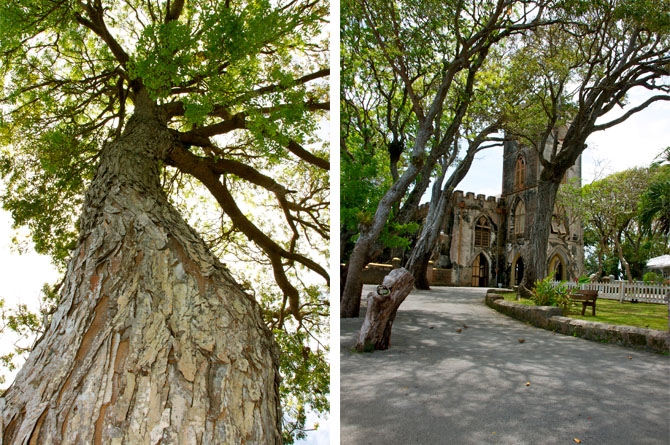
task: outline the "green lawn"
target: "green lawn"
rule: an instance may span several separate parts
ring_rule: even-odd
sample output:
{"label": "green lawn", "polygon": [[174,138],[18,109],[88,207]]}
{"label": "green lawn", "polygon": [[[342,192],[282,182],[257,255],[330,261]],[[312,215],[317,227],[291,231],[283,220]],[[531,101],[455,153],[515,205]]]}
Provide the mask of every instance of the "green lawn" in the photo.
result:
{"label": "green lawn", "polygon": [[[575,304],[568,316],[573,318],[619,325],[625,325],[665,331],[668,329],[668,309],[665,304],[643,303],[632,303],[628,302],[620,303],[616,300],[601,299],[599,298],[596,305],[596,317],[590,315],[592,308],[587,306],[584,317],[580,315],[581,311],[581,303]],[[532,300],[523,299],[517,302],[515,293],[504,293],[503,295],[506,300],[529,305],[533,305]]]}

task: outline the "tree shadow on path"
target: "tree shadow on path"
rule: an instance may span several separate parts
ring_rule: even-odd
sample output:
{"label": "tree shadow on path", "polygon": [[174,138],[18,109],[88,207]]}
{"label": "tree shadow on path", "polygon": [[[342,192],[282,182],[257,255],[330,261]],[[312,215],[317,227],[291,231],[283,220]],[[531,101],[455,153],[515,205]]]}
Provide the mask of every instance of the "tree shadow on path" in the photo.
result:
{"label": "tree shadow on path", "polygon": [[670,361],[667,356],[569,337],[532,327],[498,313],[484,305],[485,288],[436,288],[430,291],[414,291],[400,307],[393,328],[390,350],[361,354],[352,351],[362,319],[341,319],[341,444],[510,443],[573,443],[575,437],[583,443],[634,443],[667,444],[670,436]]}

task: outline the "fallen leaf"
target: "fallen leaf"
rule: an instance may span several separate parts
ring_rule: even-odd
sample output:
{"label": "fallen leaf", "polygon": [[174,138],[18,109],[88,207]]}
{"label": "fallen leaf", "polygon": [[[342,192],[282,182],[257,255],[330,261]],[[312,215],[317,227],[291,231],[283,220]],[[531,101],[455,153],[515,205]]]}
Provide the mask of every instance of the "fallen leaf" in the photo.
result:
{"label": "fallen leaf", "polygon": [[461,330],[463,329],[460,328],[456,329],[457,334],[458,333],[461,333],[463,331]]}
{"label": "fallen leaf", "polygon": [[529,382],[530,381],[526,382],[526,385],[527,387],[530,386],[531,383]]}
{"label": "fallen leaf", "polygon": [[628,359],[631,360],[632,360],[633,357],[632,356],[628,356]]}
{"label": "fallen leaf", "polygon": [[577,438],[574,438],[573,441],[577,443],[581,443],[581,440]]}
{"label": "fallen leaf", "polygon": [[520,343],[524,343],[525,341],[525,339],[523,338],[518,338],[518,342]]}
{"label": "fallen leaf", "polygon": [[463,324],[463,328],[467,329],[469,327],[465,324]]}

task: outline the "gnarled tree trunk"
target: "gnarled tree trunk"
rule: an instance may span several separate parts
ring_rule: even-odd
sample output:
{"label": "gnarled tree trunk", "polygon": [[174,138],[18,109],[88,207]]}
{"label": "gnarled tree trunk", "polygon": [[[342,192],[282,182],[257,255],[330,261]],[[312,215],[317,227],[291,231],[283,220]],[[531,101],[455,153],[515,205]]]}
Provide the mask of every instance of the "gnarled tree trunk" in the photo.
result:
{"label": "gnarled tree trunk", "polygon": [[424,160],[425,147],[432,134],[431,127],[432,119],[427,119],[418,131],[412,152],[412,161],[401,176],[384,195],[378,204],[373,220],[369,225],[361,226],[359,237],[349,259],[346,279],[344,283],[341,298],[340,317],[345,318],[357,318],[360,312],[360,302],[363,283],[362,273],[370,256],[370,252],[382,231],[388,219],[392,209],[404,196],[408,187],[416,178],[426,164],[434,165],[436,161],[435,155]]}
{"label": "gnarled tree trunk", "polygon": [[168,203],[159,183],[159,162],[174,143],[168,130],[148,98],[136,102],[135,112],[121,138],[107,146],[102,152],[99,168],[88,193],[80,226],[81,236],[65,277],[60,305],[48,329],[11,386],[0,400],[0,443],[81,444],[142,444],[281,443],[277,349],[256,302],[242,291],[219,261],[209,253],[204,243]]}
{"label": "gnarled tree trunk", "polygon": [[413,276],[404,268],[392,270],[384,279],[382,285],[388,290],[388,294],[383,294],[370,292],[367,297],[367,310],[356,347],[359,352],[370,350],[385,350],[389,348],[392,327],[398,308],[412,290],[414,282]]}

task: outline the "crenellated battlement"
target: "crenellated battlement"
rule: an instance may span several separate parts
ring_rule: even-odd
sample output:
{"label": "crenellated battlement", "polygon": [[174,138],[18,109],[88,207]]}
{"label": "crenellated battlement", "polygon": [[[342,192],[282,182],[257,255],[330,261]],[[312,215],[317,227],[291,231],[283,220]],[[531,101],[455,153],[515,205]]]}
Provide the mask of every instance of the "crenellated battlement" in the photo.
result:
{"label": "crenellated battlement", "polygon": [[[493,209],[500,206],[504,206],[504,202],[501,197],[491,196],[487,196],[483,194],[477,194],[470,192],[465,193],[460,190],[455,190],[452,197],[455,206],[462,208],[479,209]],[[416,214],[416,219],[420,220],[424,219],[427,215],[430,207],[430,203],[425,203],[418,206]]]}
{"label": "crenellated battlement", "polygon": [[[503,185],[499,196],[490,196],[457,190],[452,193],[450,212],[444,215],[440,225],[440,233],[431,258],[435,265],[427,273],[429,282],[449,285],[472,286],[518,285],[523,277],[525,249],[529,242],[529,226],[527,221],[534,221],[535,206],[531,204],[535,198],[539,171],[537,153],[532,149],[508,141],[503,158]],[[580,223],[566,225],[559,221],[552,224],[547,253],[547,270],[566,280],[575,279],[583,268],[583,230]],[[430,203],[423,203],[417,209],[415,221],[424,224],[429,213]],[[579,161],[569,172],[568,178],[579,178],[581,174]],[[407,258],[407,252],[396,249],[398,257]],[[443,279],[438,271],[444,271],[448,279]],[[379,278],[372,269],[374,281]]]}
{"label": "crenellated battlement", "polygon": [[491,207],[491,203],[495,206],[502,205],[502,201],[500,197],[492,196],[487,196],[483,194],[477,194],[470,192],[465,193],[459,189],[453,192],[453,198],[456,205],[462,208],[465,207],[480,208]]}

